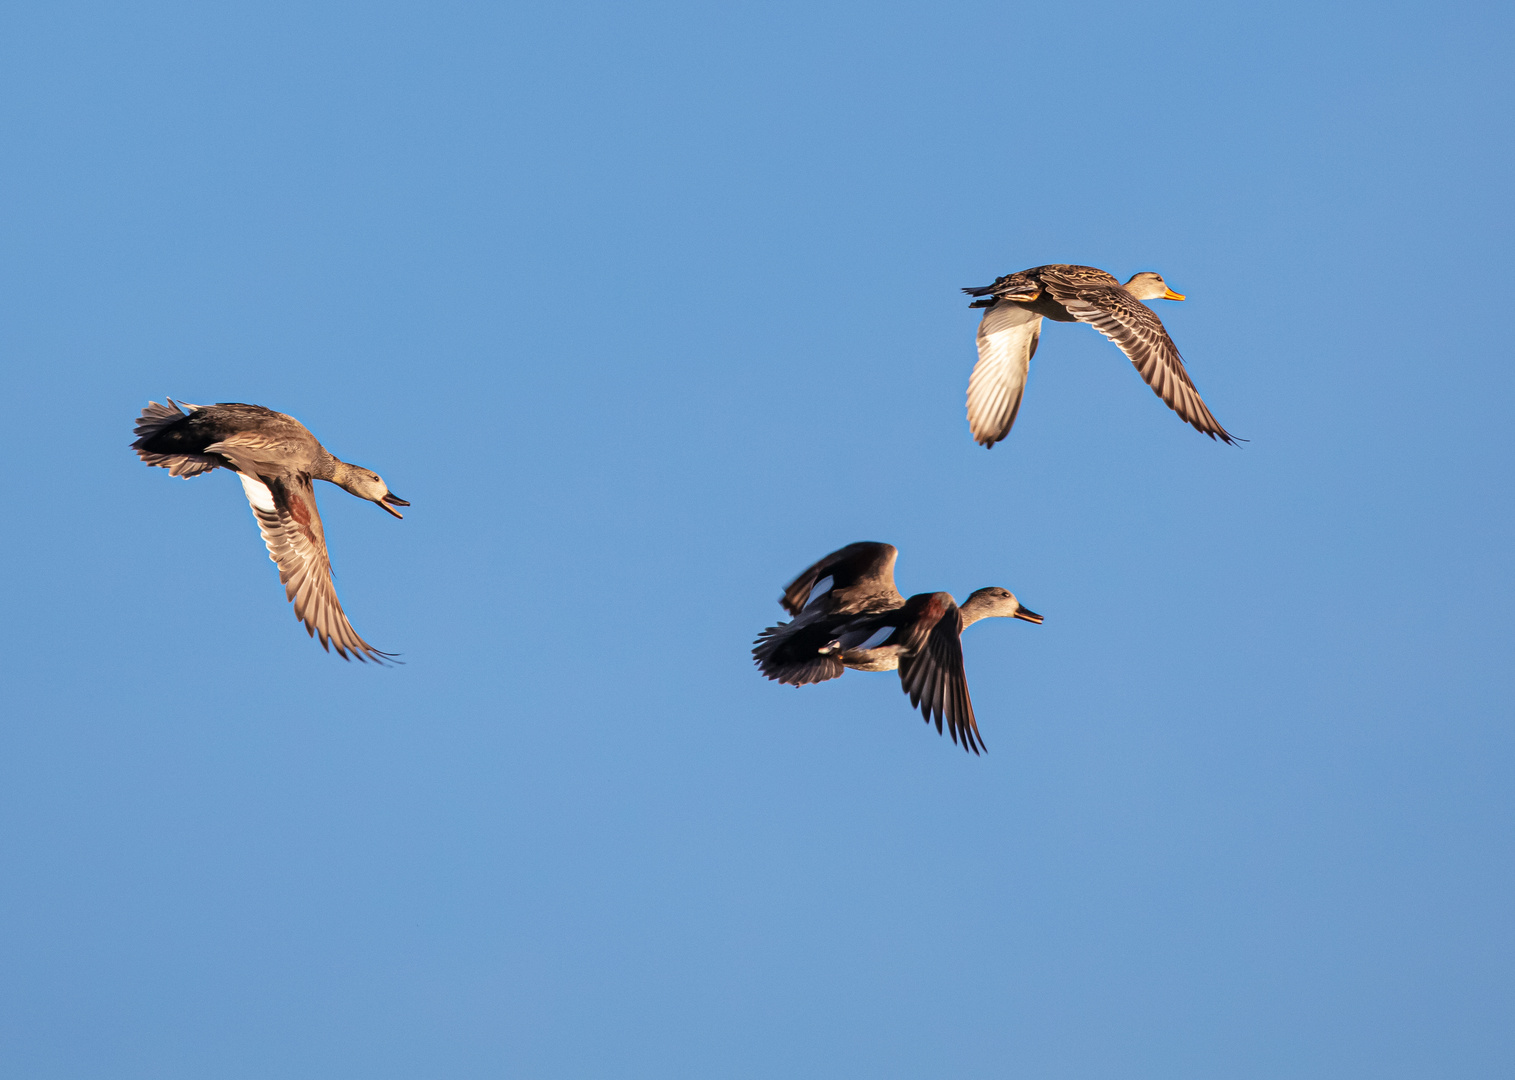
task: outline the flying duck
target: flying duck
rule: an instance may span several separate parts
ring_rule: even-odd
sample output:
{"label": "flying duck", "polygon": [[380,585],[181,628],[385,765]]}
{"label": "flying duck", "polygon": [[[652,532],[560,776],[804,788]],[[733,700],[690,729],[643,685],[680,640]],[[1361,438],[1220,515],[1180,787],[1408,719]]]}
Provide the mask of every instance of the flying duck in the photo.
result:
{"label": "flying duck", "polygon": [[976,441],[988,448],[1008,435],[1018,413],[1032,357],[1037,349],[1043,318],[1061,322],[1086,322],[1120,348],[1155,393],[1186,422],[1208,436],[1233,445],[1238,441],[1217,422],[1200,397],[1173,342],[1156,313],[1140,301],[1151,299],[1185,300],[1184,296],[1170,289],[1160,275],[1150,272],[1138,273],[1123,285],[1108,272],[1089,266],[1051,264],[1000,277],[990,285],[962,290],[977,298],[969,307],[986,308],[977,335],[979,360],[970,377],[967,402],[969,427]]}
{"label": "flying duck", "polygon": [[229,402],[205,407],[169,400],[166,406],[151,401],[136,420],[134,449],[146,465],[167,468],[172,476],[191,477],[223,466],[237,474],[296,615],[328,651],[334,647],[339,656],[384,663],[394,656],[376,649],[357,635],[344,612],[334,590],[328,552],[312,486],[315,478],[331,482],[401,519],[394,507],[411,505],[391,493],[376,472],[341,461],[328,452],[302,424],[292,417],[261,406]]}
{"label": "flying duck", "polygon": [[976,754],[984,749],[969,696],[960,639],[963,628],[986,617],[1012,617],[1039,624],[1044,618],[1024,607],[1009,590],[997,587],[978,589],[959,607],[948,592],[901,596],[893,582],[897,548],[886,543],[858,542],[835,551],[806,570],[787,586],[779,602],[795,619],[765,629],[756,640],[753,655],[759,670],[769,679],[796,686],[839,678],[847,668],[865,671],[899,671],[902,688],[929,724],[934,720],[940,734],[944,723],[953,741]]}

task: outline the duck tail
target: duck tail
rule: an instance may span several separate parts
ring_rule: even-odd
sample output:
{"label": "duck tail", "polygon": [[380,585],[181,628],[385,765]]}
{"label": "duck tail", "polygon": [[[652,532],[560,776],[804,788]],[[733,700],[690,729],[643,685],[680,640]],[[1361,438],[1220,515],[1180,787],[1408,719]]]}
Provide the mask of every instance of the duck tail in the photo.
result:
{"label": "duck tail", "polygon": [[171,398],[166,398],[168,404],[162,405],[152,400],[137,418],[134,433],[146,440],[167,427],[187,416]]}
{"label": "duck tail", "polygon": [[794,623],[783,623],[764,630],[757,639],[753,651],[754,661],[764,676],[771,680],[796,686],[825,681],[839,677],[845,670],[843,663],[835,654],[818,652],[816,641],[800,639],[814,638],[813,634],[796,635]]}
{"label": "duck tail", "polygon": [[1039,294],[1041,287],[1038,282],[1021,274],[1010,274],[998,278],[988,286],[962,288],[963,292],[971,296],[985,298],[969,305],[974,308],[990,306],[997,300],[1009,299],[1029,302],[1035,300]]}
{"label": "duck tail", "polygon": [[172,440],[164,437],[177,425],[189,417],[177,403],[168,397],[166,406],[151,401],[137,419],[134,432],[138,437],[131,446],[146,465],[170,469],[170,475],[188,477],[217,468],[220,462],[204,455],[166,452],[172,447]]}

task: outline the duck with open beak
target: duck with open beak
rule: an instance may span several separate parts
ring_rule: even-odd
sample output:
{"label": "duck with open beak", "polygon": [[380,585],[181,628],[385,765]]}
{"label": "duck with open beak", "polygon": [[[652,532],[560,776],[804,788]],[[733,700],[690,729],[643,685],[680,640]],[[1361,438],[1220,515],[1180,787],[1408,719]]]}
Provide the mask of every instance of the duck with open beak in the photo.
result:
{"label": "duck with open beak", "polygon": [[1040,625],[1044,622],[1043,616],[1028,609],[1022,605],[1018,605],[1017,609],[1011,613],[1011,617]]}

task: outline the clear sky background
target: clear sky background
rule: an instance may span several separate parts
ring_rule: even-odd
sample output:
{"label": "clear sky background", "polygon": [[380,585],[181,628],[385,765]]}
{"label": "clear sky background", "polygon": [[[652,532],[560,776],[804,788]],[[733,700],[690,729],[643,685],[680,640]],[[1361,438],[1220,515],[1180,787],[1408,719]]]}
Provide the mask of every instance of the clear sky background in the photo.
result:
{"label": "clear sky background", "polygon": [[[1506,4],[331,3],[19,3],[0,21],[0,343],[9,413],[5,717],[0,751],[0,1055],[7,1075],[32,1078],[1342,1078],[1503,1077],[1515,1072],[1515,728],[1512,724],[1511,26]],[[973,759],[921,723],[891,675],[858,674],[798,691],[761,680],[748,653],[783,584],[821,554],[860,538],[896,543],[904,593],[1008,586],[1047,623],[984,622],[964,640],[987,757]],[[261,403],[296,415],[337,455],[375,469],[413,506],[402,524],[331,486],[319,490],[342,597],[360,634],[407,662],[387,671],[325,655],[294,621],[233,476],[172,479],[127,450],[137,411],[163,397]],[[1054,260],[1163,273],[1190,301],[1158,306],[1215,416],[1250,443],[1230,450],[1182,425],[1092,329],[1048,324],[1015,432],[991,452],[973,445],[963,415],[977,316],[957,289]]]}

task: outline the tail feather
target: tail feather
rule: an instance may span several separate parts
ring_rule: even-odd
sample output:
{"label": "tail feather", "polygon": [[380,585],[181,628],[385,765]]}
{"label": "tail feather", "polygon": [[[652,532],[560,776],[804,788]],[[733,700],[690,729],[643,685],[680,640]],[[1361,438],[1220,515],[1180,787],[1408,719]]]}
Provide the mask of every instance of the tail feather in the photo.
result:
{"label": "tail feather", "polygon": [[[148,444],[179,422],[187,419],[187,414],[169,397],[165,406],[151,401],[138,417],[134,431],[138,438],[131,446],[147,466],[168,468],[172,476],[191,477],[218,467],[220,460],[197,454],[168,453],[148,448]],[[188,406],[192,412],[198,406]]]}
{"label": "tail feather", "polygon": [[796,686],[825,681],[839,677],[845,672],[845,666],[836,654],[820,654],[815,650],[829,642],[829,635],[795,634],[795,623],[783,623],[764,630],[755,642],[753,656],[763,675],[769,679]]}
{"label": "tail feather", "polygon": [[133,433],[144,439],[152,437],[165,428],[187,416],[172,399],[168,397],[166,406],[152,400],[138,417]]}
{"label": "tail feather", "polygon": [[963,292],[970,296],[988,298],[974,303],[970,307],[988,306],[998,299],[1010,299],[1026,301],[1036,300],[1041,288],[1038,282],[1021,274],[1012,274],[1000,277],[988,286],[962,288]]}

